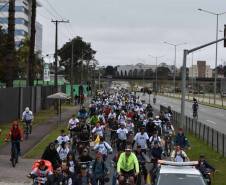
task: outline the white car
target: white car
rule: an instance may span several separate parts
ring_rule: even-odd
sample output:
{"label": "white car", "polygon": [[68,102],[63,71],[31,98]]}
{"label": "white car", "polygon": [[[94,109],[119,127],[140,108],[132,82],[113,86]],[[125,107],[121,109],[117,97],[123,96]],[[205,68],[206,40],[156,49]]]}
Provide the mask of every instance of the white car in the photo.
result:
{"label": "white car", "polygon": [[196,169],[195,166],[197,163],[197,161],[187,162],[178,162],[166,161],[162,161],[161,160],[159,169],[157,170],[156,179],[154,185],[205,185],[207,184],[205,179],[203,177],[199,170]]}

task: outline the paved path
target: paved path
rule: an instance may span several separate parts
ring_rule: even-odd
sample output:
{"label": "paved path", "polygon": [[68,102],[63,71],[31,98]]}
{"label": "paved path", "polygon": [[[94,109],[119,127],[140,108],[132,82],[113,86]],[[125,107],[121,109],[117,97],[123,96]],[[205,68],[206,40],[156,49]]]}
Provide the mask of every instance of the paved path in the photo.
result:
{"label": "paved path", "polygon": [[[25,176],[30,172],[34,159],[24,159],[23,157],[19,159],[19,162],[14,169],[12,166],[9,160],[10,143],[5,145],[0,148],[0,185],[25,185],[33,183]],[[44,123],[37,125],[33,130],[33,132],[29,139],[21,143],[22,156],[37,144],[41,141],[41,139],[47,135],[57,126],[58,117],[57,115],[50,118]],[[65,123],[66,127],[66,123],[73,113],[76,113],[79,107],[77,106],[75,107],[69,107],[65,108],[64,112],[62,112],[62,122],[60,123]]]}
{"label": "paved path", "polygon": [[[226,110],[215,108],[203,105],[199,105],[199,109],[198,113],[199,117],[198,120],[203,123],[214,129],[226,134]],[[181,112],[181,101],[178,99],[161,96],[158,96],[156,105],[153,106],[158,109],[159,109],[159,106],[162,105],[168,107],[166,106],[171,106],[172,110],[174,110],[178,112]],[[192,102],[190,102],[186,101],[185,106],[185,114],[190,117],[192,117]],[[149,100],[149,96],[147,95],[143,96],[142,94],[139,94],[141,98],[141,99],[145,99],[147,103]],[[153,97],[151,94],[151,102],[153,105],[152,101]]]}

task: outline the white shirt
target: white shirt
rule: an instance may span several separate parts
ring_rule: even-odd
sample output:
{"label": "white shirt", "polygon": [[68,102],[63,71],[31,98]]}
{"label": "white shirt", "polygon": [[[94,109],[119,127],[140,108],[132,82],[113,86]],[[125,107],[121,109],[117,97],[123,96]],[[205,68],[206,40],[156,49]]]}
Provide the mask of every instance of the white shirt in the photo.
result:
{"label": "white shirt", "polygon": [[142,135],[141,132],[139,132],[135,135],[134,140],[135,141],[137,145],[141,145],[141,149],[146,149],[147,147],[147,140],[149,140],[149,137],[147,133],[145,131]]}
{"label": "white shirt", "polygon": [[157,142],[161,143],[161,138],[158,136],[151,136],[149,140],[149,141],[152,145],[155,141],[159,141]]}
{"label": "white shirt", "polygon": [[27,111],[29,112],[24,111],[22,115],[22,120],[27,121],[33,120],[33,115],[32,111]]}
{"label": "white shirt", "polygon": [[133,132],[134,125],[133,122],[128,122],[126,125],[126,127],[129,133],[131,130]]}
{"label": "white shirt", "polygon": [[183,157],[186,159],[187,158],[187,154],[182,150],[178,152],[177,152],[174,150],[171,155],[171,158],[176,162],[184,162]]}
{"label": "white shirt", "polygon": [[75,119],[71,118],[69,121],[70,130],[71,129],[77,128],[76,127],[79,122],[79,121],[76,117]]}
{"label": "white shirt", "polygon": [[111,146],[106,142],[105,141],[102,143],[98,144],[94,146],[94,150],[96,150],[101,153],[101,154],[106,155],[109,153],[107,152],[112,152],[113,150]]}
{"label": "white shirt", "polygon": [[61,160],[63,160],[67,159],[67,156],[69,152],[70,151],[68,147],[64,147],[66,148],[64,150],[60,145],[57,149],[57,151]]}
{"label": "white shirt", "polygon": [[104,126],[100,126],[98,127],[94,127],[92,131],[92,133],[95,133],[100,136],[103,136],[104,132]]}
{"label": "white shirt", "polygon": [[121,140],[126,140],[127,138],[128,130],[125,128],[121,129],[123,128],[119,128],[116,133],[118,134],[118,138]]}
{"label": "white shirt", "polygon": [[108,116],[108,119],[114,118],[112,119],[116,118],[116,113],[112,112],[110,112]]}
{"label": "white shirt", "polygon": [[63,144],[61,143],[63,142],[67,143],[67,142],[71,141],[70,140],[69,136],[65,135],[66,136],[59,136],[57,139],[59,145]]}
{"label": "white shirt", "polygon": [[161,127],[161,125],[162,121],[159,119],[157,120],[153,120],[153,123],[157,126]]}

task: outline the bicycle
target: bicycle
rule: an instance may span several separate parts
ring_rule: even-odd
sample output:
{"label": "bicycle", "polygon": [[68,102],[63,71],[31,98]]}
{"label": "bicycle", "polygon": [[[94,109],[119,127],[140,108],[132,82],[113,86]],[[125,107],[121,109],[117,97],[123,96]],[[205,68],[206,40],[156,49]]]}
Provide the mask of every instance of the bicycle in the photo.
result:
{"label": "bicycle", "polygon": [[30,133],[31,135],[31,128],[32,130],[31,126],[32,128],[31,123],[28,123],[24,122],[24,131],[25,139],[27,140],[29,136]]}
{"label": "bicycle", "polygon": [[[10,162],[11,160],[12,167],[15,167],[18,162],[19,154],[19,152],[17,146],[18,142],[21,142],[19,141],[10,141],[12,142],[11,155]],[[5,142],[8,142],[8,140],[5,140]]]}

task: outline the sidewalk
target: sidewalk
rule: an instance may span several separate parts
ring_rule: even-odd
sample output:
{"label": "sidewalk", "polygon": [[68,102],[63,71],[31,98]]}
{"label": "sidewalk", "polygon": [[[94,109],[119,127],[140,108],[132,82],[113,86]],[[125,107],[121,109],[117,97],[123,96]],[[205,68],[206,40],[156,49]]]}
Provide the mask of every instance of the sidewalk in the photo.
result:
{"label": "sidewalk", "polygon": [[[59,121],[58,115],[54,115],[56,116],[51,117],[47,122],[40,124],[33,128],[32,133],[29,137],[28,140],[23,140],[25,141],[21,142],[21,154],[22,156],[32,148],[38,143],[40,142],[40,140],[53,130],[57,125],[58,119]],[[78,110],[79,106],[75,106],[77,107],[67,107],[63,113],[62,111],[62,119],[61,124],[66,124],[73,113],[76,113],[76,110]],[[10,152],[11,144],[9,143],[7,144],[6,144],[0,148],[0,155],[5,155],[9,156]]]}
{"label": "sidewalk", "polygon": [[[9,143],[5,145],[3,145],[0,149],[0,185],[27,185],[31,184],[31,180],[26,177],[26,175],[30,172],[34,159],[31,159],[19,158],[19,163],[15,166],[17,167],[13,168],[9,160],[10,156],[10,152],[11,144]],[[57,127],[57,123],[59,119],[57,114],[56,116],[51,117],[45,122],[34,127],[32,134],[30,135],[28,140],[23,141],[21,144],[21,148],[22,156],[23,156],[31,149],[37,144],[47,135],[53,130]],[[79,111],[80,106],[79,105],[77,106],[70,107],[66,107],[62,113],[62,120],[60,124],[65,124],[65,128],[72,114],[77,113],[78,109]],[[88,103],[90,102],[90,98],[89,98],[85,101]]]}

